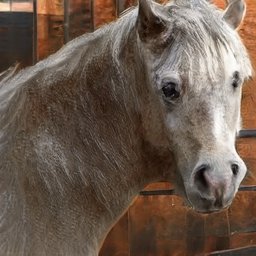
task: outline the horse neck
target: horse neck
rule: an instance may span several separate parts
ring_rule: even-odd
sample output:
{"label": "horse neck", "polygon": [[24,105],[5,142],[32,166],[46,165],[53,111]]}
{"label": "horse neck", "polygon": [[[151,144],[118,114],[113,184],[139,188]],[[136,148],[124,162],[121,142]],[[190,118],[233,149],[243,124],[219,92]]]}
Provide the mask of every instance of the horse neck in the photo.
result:
{"label": "horse neck", "polygon": [[[84,69],[88,71],[89,77],[85,74],[83,78],[87,85],[83,87],[84,95],[83,101],[94,110],[93,117],[83,121],[81,117],[77,119],[86,124],[83,133],[87,139],[91,136],[90,148],[95,148],[98,156],[89,161],[98,168],[92,173],[87,173],[87,178],[95,196],[94,200],[104,208],[105,214],[99,228],[104,235],[130,204],[134,197],[148,184],[155,181],[165,180],[173,164],[171,155],[162,132],[163,128],[162,120],[159,120],[155,105],[147,104],[150,99],[156,100],[145,82],[145,78],[142,73],[147,73],[145,65],[138,52],[137,35],[133,26],[124,39],[112,37],[110,42],[103,36],[97,43],[103,47],[97,50],[100,54],[91,56]],[[158,128],[152,127],[155,121],[161,128],[154,133]],[[84,166],[89,165],[85,161]]]}
{"label": "horse neck", "polygon": [[[31,71],[30,86],[25,81],[28,98],[23,101],[24,106],[19,120],[27,120],[20,124],[15,125],[24,131],[21,135],[33,142],[31,147],[26,147],[21,140],[12,147],[17,147],[5,162],[11,163],[5,171],[11,175],[13,169],[19,164],[15,159],[20,159],[26,154],[29,158],[19,169],[15,182],[9,183],[22,190],[14,189],[19,202],[14,204],[12,212],[6,220],[17,224],[17,228],[23,226],[24,230],[28,237],[35,237],[26,241],[28,249],[33,244],[40,245],[41,241],[46,241],[50,248],[69,251],[72,246],[81,245],[83,240],[88,242],[82,247],[88,255],[92,255],[104,238],[107,232],[129,205],[133,199],[145,185],[151,182],[163,180],[166,172],[172,168],[172,162],[168,148],[164,143],[162,128],[155,133],[154,123],[161,123],[154,105],[150,105],[147,101],[156,100],[145,83],[145,78],[140,74],[145,68],[142,59],[139,57],[135,30],[131,29],[124,40],[119,39],[112,41],[105,38],[104,33],[98,32],[87,42],[90,47],[95,43],[99,47],[85,48],[86,53],[79,56],[79,62],[75,59],[65,59],[66,54],[71,48],[74,53],[82,44],[79,40],[75,41],[51,58],[51,67],[46,71],[47,65],[41,63],[34,68],[39,72]],[[6,233],[2,235],[11,243],[15,243],[11,233]],[[25,224],[24,219],[29,221],[29,230]],[[63,65],[70,62],[73,66],[71,70],[69,65]],[[69,72],[73,72],[70,77],[65,75]],[[52,225],[44,226],[52,220]],[[56,79],[52,87],[53,76]],[[63,240],[56,239],[61,235]],[[41,66],[44,71],[42,77]],[[68,102],[63,93],[68,97]],[[54,253],[49,251],[49,255]]]}

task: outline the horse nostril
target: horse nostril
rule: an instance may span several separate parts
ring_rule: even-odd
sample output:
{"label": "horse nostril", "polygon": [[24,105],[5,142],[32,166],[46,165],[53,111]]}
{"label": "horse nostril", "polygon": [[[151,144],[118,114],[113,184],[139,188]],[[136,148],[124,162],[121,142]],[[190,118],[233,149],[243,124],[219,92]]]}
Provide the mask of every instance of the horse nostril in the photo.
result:
{"label": "horse nostril", "polygon": [[239,171],[239,166],[236,164],[231,164],[231,169],[235,177],[238,173]]}
{"label": "horse nostril", "polygon": [[205,172],[209,170],[209,166],[205,164],[202,165],[198,167],[194,177],[194,181],[196,185],[200,191],[204,191],[204,190],[208,189],[209,185],[207,179],[205,175]]}

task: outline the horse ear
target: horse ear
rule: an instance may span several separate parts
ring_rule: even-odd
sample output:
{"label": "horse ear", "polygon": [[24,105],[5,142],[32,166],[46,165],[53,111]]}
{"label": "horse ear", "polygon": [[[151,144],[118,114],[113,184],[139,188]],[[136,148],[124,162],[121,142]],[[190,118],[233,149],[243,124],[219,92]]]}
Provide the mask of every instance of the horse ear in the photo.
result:
{"label": "horse ear", "polygon": [[137,27],[140,38],[143,42],[151,38],[155,37],[165,30],[166,26],[166,25],[163,19],[155,13],[153,9],[151,0],[139,0],[138,14],[137,21]]}
{"label": "horse ear", "polygon": [[229,4],[226,9],[223,17],[224,19],[232,28],[237,29],[241,23],[245,15],[246,10],[246,6],[243,0],[228,0]]}

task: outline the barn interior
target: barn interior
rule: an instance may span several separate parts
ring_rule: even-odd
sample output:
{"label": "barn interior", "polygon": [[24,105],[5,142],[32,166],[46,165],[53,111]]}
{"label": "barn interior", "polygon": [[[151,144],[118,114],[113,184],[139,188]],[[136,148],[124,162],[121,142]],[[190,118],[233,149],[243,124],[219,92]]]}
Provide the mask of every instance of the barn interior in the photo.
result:
{"label": "barn interior", "polygon": [[[256,131],[256,77],[247,82],[243,89],[242,106],[243,130],[236,144],[239,153],[244,160],[249,170],[231,207],[224,211],[207,215],[201,215],[186,207],[183,202],[182,198],[176,195],[171,183],[163,182],[150,185],[144,189],[120,220],[116,224],[109,233],[102,247],[100,256],[164,256],[171,255],[175,256],[210,255],[256,255]],[[137,0],[4,0],[0,0],[0,72],[17,63],[24,67],[34,64],[55,52],[72,39],[82,34],[92,32],[101,26],[118,18],[125,9],[136,4]],[[255,45],[256,39],[256,0],[246,0],[247,12],[244,22],[239,31],[251,58],[254,67],[256,67],[256,49]],[[226,0],[215,0],[213,1],[219,8],[225,8]]]}

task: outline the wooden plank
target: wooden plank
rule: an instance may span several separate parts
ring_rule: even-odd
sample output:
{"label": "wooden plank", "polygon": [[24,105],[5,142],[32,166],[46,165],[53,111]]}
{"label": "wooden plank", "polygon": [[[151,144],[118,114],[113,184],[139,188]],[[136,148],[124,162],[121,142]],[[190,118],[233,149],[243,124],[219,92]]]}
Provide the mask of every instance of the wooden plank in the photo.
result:
{"label": "wooden plank", "polygon": [[224,250],[228,249],[230,246],[230,237],[228,236],[223,236],[225,237],[219,236],[209,236],[205,237],[205,242],[204,253],[198,254],[204,256],[211,252],[215,251]]}
{"label": "wooden plank", "polygon": [[150,184],[144,188],[144,191],[159,190],[169,190],[174,188],[172,184],[168,182],[156,182],[158,183],[154,183]]}
{"label": "wooden plank", "polygon": [[93,10],[92,1],[90,0],[69,0],[69,40],[70,40],[87,32],[89,32],[93,31],[94,27],[93,14]]}
{"label": "wooden plank", "polygon": [[17,0],[13,0],[9,2],[11,2],[11,11],[14,12],[33,12],[33,0],[23,0],[21,1]]}
{"label": "wooden plank", "polygon": [[0,9],[1,13],[3,11],[10,12],[8,11],[17,12],[33,12],[33,0],[23,0],[22,2],[13,0],[11,1],[5,1],[4,3],[0,3]]}
{"label": "wooden plank", "polygon": [[247,166],[248,170],[248,172],[243,182],[242,181],[242,185],[256,185],[256,157],[255,159],[256,153],[256,138],[245,138],[243,139],[238,139],[237,142],[237,149],[239,154],[244,161]]}
{"label": "wooden plank", "polygon": [[[247,13],[245,17],[244,23],[239,32],[241,35],[251,58],[255,70],[256,64],[256,50],[255,48],[256,30],[255,31],[256,23],[255,15],[256,9],[256,1],[252,0],[246,0],[247,8]],[[243,127],[252,129],[256,128],[256,81],[255,79],[248,82],[244,88],[243,92],[242,109],[243,123]]]}
{"label": "wooden plank", "polygon": [[38,13],[37,26],[38,36],[37,34],[38,42],[38,56],[39,60],[43,59],[51,54],[55,52],[63,46],[64,42],[64,4],[63,0],[45,0],[41,1],[38,1]]}
{"label": "wooden plank", "polygon": [[128,223],[128,216],[129,218],[128,211],[118,222],[112,229],[108,235],[101,249],[99,256],[130,256],[129,254],[129,250],[130,244],[129,244]]}
{"label": "wooden plank", "polygon": [[230,248],[233,249],[241,247],[250,246],[255,246],[256,244],[256,232],[251,232],[253,233],[236,233],[230,236]]}
{"label": "wooden plank", "polygon": [[256,192],[251,192],[253,191],[247,192],[238,192],[231,206],[228,211],[230,228],[230,233],[232,234],[241,233],[256,232],[256,203],[255,205],[256,197]]}
{"label": "wooden plank", "polygon": [[226,237],[230,236],[230,231],[229,220],[228,211],[226,210],[219,212],[208,215],[205,216],[205,223],[204,236],[209,237]]}
{"label": "wooden plank", "polygon": [[147,255],[147,256],[177,255],[185,255],[186,241],[187,213],[188,209],[183,206],[183,202],[181,198],[174,196],[153,196],[149,197],[139,197],[129,209],[129,217],[130,256]]}
{"label": "wooden plank", "polygon": [[63,15],[63,12],[64,4],[63,0],[39,0],[41,1],[37,1],[38,7],[38,14],[45,15]]}
{"label": "wooden plank", "polygon": [[191,210],[187,212],[186,229],[185,228],[186,237],[186,248],[187,256],[191,256],[198,255],[204,252],[205,238],[204,233],[205,235],[205,219],[203,215],[198,214]]}
{"label": "wooden plank", "polygon": [[96,28],[105,24],[115,19],[117,14],[115,3],[115,1],[111,0],[94,0],[94,18],[95,26]]}
{"label": "wooden plank", "polygon": [[10,0],[7,1],[3,3],[0,3],[0,12],[9,12],[10,10]]}

